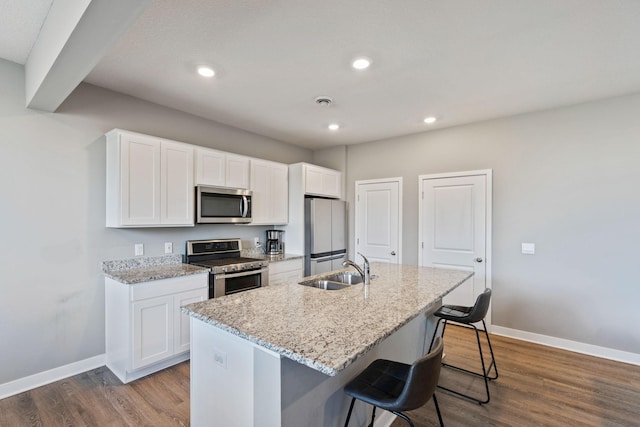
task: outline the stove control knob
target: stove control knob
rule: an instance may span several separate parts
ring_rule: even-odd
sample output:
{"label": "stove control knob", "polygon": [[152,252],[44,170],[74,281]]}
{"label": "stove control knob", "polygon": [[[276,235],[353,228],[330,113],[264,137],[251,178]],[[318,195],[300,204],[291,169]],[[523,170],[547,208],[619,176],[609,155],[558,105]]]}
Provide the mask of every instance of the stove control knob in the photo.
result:
{"label": "stove control knob", "polygon": [[226,267],[222,267],[221,270],[224,274],[225,273],[227,272],[227,268]]}
{"label": "stove control knob", "polygon": [[232,268],[231,266],[232,271],[237,271],[238,269],[238,267],[237,266],[233,266]]}

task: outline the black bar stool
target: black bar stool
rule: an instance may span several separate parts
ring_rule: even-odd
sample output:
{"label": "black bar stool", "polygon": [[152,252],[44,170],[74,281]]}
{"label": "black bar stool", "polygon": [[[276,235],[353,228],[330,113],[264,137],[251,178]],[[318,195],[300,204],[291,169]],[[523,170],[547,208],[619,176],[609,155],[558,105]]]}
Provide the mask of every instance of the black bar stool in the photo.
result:
{"label": "black bar stool", "polygon": [[434,402],[441,427],[443,427],[443,423],[436,397],[434,393],[439,378],[443,348],[442,340],[438,336],[433,350],[410,365],[398,362],[380,359],[374,361],[363,371],[346,385],[343,391],[352,398],[345,426],[347,427],[356,399],[363,401],[373,406],[372,418],[369,427],[373,426],[376,407],[389,411],[408,422],[410,426],[414,427],[413,422],[402,412],[419,408],[432,398]]}
{"label": "black bar stool", "polygon": [[[482,400],[454,390],[438,385],[439,388],[481,404],[489,403],[490,397],[488,381],[498,379],[498,373],[494,355],[484,319],[488,311],[491,297],[491,289],[486,288],[483,293],[479,295],[473,307],[468,307],[449,305],[444,305],[433,314],[439,318],[435,330],[430,346],[433,346],[440,322],[444,321],[441,336],[444,337],[447,322],[452,321],[452,322],[470,326],[475,330],[482,368],[482,373],[475,372],[442,362],[443,366],[451,368],[477,376],[484,378],[486,394],[486,399]],[[473,324],[482,321],[483,328],[488,344],[491,356],[491,362],[487,369],[485,366],[480,338],[478,328]],[[493,367],[494,372],[494,376],[489,376]]]}

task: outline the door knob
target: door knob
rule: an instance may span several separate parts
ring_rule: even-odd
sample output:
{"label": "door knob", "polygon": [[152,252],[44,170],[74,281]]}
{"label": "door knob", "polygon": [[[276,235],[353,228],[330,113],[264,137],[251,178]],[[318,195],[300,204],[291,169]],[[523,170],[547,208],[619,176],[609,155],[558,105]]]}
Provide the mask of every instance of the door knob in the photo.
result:
{"label": "door knob", "polygon": [[483,258],[479,257],[474,260],[478,263],[482,263],[483,262]]}
{"label": "door knob", "polygon": [[395,256],[396,254],[395,250],[394,252],[393,250],[390,254],[390,255]]}

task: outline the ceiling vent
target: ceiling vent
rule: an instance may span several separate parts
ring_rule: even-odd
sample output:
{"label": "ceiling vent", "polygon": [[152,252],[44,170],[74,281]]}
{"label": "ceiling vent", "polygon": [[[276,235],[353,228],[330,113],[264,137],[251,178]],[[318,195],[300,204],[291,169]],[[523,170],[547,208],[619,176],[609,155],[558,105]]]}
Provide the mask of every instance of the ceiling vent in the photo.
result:
{"label": "ceiling vent", "polygon": [[331,98],[327,96],[318,96],[315,100],[316,104],[323,106],[327,106],[327,107],[331,105],[333,101],[332,98]]}

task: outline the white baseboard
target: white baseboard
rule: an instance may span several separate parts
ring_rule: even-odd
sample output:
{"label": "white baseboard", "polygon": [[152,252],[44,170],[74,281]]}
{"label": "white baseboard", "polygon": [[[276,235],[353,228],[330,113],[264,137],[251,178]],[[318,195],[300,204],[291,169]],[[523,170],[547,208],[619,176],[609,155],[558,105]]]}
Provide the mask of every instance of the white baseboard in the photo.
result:
{"label": "white baseboard", "polygon": [[571,351],[602,358],[621,362],[640,366],[640,354],[632,353],[569,340],[513,329],[493,325],[489,331],[493,334],[508,337]]}
{"label": "white baseboard", "polygon": [[[492,325],[490,332],[494,334],[576,352],[602,358],[640,366],[640,354],[622,351],[583,343],[509,328]],[[6,383],[0,385],[0,400],[4,398],[72,376],[100,367],[105,365],[105,353],[93,357]],[[396,417],[388,411],[380,411],[380,415],[376,418],[375,427],[388,427]]]}
{"label": "white baseboard", "polygon": [[59,380],[91,370],[105,365],[105,354],[96,356],[53,369],[9,382],[0,385],[0,399],[1,399],[33,389]]}

